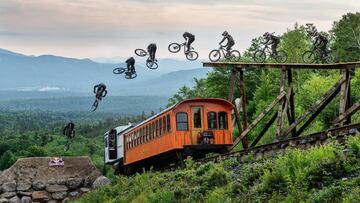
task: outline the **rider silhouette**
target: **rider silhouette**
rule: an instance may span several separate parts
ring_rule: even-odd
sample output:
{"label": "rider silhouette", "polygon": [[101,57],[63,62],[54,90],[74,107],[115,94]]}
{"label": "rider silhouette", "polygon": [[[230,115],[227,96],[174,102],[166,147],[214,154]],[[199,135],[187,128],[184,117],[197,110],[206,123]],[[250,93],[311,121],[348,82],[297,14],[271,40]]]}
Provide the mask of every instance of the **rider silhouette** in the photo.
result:
{"label": "rider silhouette", "polygon": [[223,38],[219,44],[220,45],[226,40],[227,40],[227,44],[223,47],[226,47],[227,55],[229,54],[231,49],[234,45],[235,43],[232,36],[230,34],[229,35],[227,31],[224,31],[222,34]]}
{"label": "rider silhouette", "polygon": [[280,42],[280,38],[274,35],[269,33],[270,32],[266,32],[263,36],[266,40],[264,43],[267,45],[271,45],[272,54],[277,55],[277,49],[278,45]]}
{"label": "rider silhouette", "polygon": [[127,65],[127,70],[128,68],[127,72],[132,73],[130,74],[135,73],[135,65],[134,67],[135,63],[135,59],[132,57],[129,58],[125,61]]}
{"label": "rider silhouette", "polygon": [[183,36],[186,41],[186,45],[187,49],[186,52],[189,52],[190,50],[191,45],[194,41],[195,40],[195,36],[192,34],[188,32],[184,32],[183,35]]}
{"label": "rider silhouette", "polygon": [[[106,85],[104,83],[100,83],[100,84],[94,86],[94,93],[96,94],[96,98],[100,100],[107,95]],[[104,91],[105,93],[103,96]]]}
{"label": "rider silhouette", "polygon": [[321,58],[324,58],[327,54],[327,49],[328,39],[323,35],[317,31],[316,27],[312,24],[308,23],[310,24],[306,24],[307,26],[307,31],[309,35],[315,39],[313,46],[319,49],[320,51]]}
{"label": "rider silhouette", "polygon": [[64,127],[63,131],[63,135],[67,136],[69,138],[74,138],[75,136],[75,129],[74,131],[75,124],[71,121]]}
{"label": "rider silhouette", "polygon": [[[150,60],[154,62],[156,61],[155,58],[156,51],[157,47],[155,43],[152,43],[148,45],[147,50],[150,56]],[[149,62],[149,59],[148,60]]]}

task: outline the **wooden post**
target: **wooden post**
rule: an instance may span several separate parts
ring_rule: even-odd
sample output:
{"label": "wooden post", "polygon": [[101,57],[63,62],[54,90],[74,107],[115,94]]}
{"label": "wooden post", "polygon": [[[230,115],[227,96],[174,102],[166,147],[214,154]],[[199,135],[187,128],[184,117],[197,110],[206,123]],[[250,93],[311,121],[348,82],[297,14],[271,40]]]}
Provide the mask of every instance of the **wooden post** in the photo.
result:
{"label": "wooden post", "polygon": [[246,102],[246,95],[245,86],[244,77],[244,73],[242,69],[239,70],[240,76],[240,80],[239,89],[241,101],[242,109],[242,125],[243,129],[246,129],[247,127],[247,119]]}
{"label": "wooden post", "polygon": [[[288,87],[289,87],[291,92],[290,96],[289,101],[288,100],[290,106],[289,106],[290,111],[286,111],[289,112],[288,117],[289,125],[291,125],[295,120],[296,119],[295,114],[294,96],[293,82],[292,69],[289,68],[287,71],[288,73]],[[296,127],[291,131],[292,137],[294,137],[296,136]]]}
{"label": "wooden post", "polygon": [[[234,68],[233,67],[230,79],[230,87],[229,91],[228,100],[233,103],[234,107],[234,111],[235,121],[237,125],[239,134],[243,133],[242,132],[241,122],[239,117],[239,113],[236,107],[236,105],[234,99],[234,93],[236,80],[237,70]],[[245,139],[242,139],[243,148],[245,149],[248,148],[248,143],[247,138],[243,138]]]}
{"label": "wooden post", "polygon": [[[350,73],[348,69],[343,69],[342,72],[342,78],[346,81],[341,85],[340,96],[340,102],[339,111],[339,115],[343,115],[349,107],[349,101],[348,101],[350,94],[349,96],[350,84]],[[346,122],[347,124],[347,118],[344,118],[344,120],[339,122],[338,124],[339,126],[343,126]]]}
{"label": "wooden post", "polygon": [[228,96],[228,100],[231,102],[233,102],[234,96],[234,89],[236,77],[237,72],[235,68],[234,68],[230,71],[232,71],[230,78],[230,87]]}
{"label": "wooden post", "polygon": [[[276,132],[276,136],[278,140],[280,140],[282,135],[282,130],[284,123],[284,114],[283,112],[285,104],[285,98],[282,98],[279,103],[278,114],[278,120]],[[281,71],[280,80],[280,92],[284,92],[285,88],[286,70],[286,69],[284,66]]]}

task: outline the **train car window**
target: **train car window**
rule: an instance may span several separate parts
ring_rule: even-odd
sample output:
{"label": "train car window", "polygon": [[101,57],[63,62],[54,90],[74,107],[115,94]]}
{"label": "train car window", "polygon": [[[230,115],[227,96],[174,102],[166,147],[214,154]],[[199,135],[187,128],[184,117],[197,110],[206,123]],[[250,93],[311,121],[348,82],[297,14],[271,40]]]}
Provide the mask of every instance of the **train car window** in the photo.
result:
{"label": "train car window", "polygon": [[146,132],[147,142],[149,139],[149,127],[150,126],[146,125]]}
{"label": "train car window", "polygon": [[167,115],[167,131],[170,132],[171,130],[170,119],[170,115]]}
{"label": "train car window", "polygon": [[163,128],[162,122],[162,118],[160,118],[159,121],[159,135],[162,135],[162,126]]}
{"label": "train car window", "polygon": [[176,126],[177,130],[181,131],[185,131],[188,130],[188,117],[187,113],[183,112],[180,112],[176,114]]}
{"label": "train car window", "polygon": [[163,134],[167,133],[166,132],[166,125],[167,127],[166,122],[166,117],[164,116],[162,120],[163,120]]}
{"label": "train car window", "polygon": [[193,116],[194,128],[202,128],[201,110],[201,108],[199,107],[194,107],[192,108]]}
{"label": "train car window", "polygon": [[143,142],[143,130],[144,129],[140,128],[140,144],[144,143]]}
{"label": "train car window", "polygon": [[228,120],[227,113],[225,112],[219,112],[218,115],[219,125],[219,129],[228,129]]}
{"label": "train car window", "polygon": [[152,122],[151,125],[151,139],[155,138],[154,137],[154,130],[155,132],[154,126],[154,122]]}
{"label": "train car window", "polygon": [[208,129],[210,130],[217,129],[217,113],[215,112],[209,112],[207,113],[208,121]]}
{"label": "train car window", "polygon": [[155,135],[156,137],[160,134],[158,134],[159,128],[159,123],[157,119],[156,122],[156,131]]}

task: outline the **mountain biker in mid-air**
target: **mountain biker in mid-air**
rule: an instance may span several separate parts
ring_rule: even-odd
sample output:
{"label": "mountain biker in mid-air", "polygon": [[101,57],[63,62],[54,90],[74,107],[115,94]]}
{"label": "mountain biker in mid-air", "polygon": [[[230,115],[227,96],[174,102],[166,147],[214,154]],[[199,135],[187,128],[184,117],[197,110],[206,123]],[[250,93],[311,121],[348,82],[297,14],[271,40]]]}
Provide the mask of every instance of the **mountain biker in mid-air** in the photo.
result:
{"label": "mountain biker in mid-air", "polygon": [[230,34],[229,35],[227,31],[224,31],[222,34],[223,38],[219,44],[219,45],[223,46],[221,44],[226,40],[227,40],[227,44],[223,47],[226,47],[227,54],[225,55],[229,55],[230,53],[231,48],[233,47],[235,43],[232,36]]}
{"label": "mountain biker in mid-air", "polygon": [[315,47],[319,49],[320,51],[321,58],[325,58],[327,54],[327,45],[329,41],[328,40],[325,36],[318,32],[316,28],[313,24],[306,24],[307,28],[308,29],[306,29],[309,35],[315,39],[314,44],[313,42],[313,47]]}
{"label": "mountain biker in mid-air", "polygon": [[64,127],[63,131],[63,135],[64,135],[68,138],[74,138],[75,136],[75,129],[74,131],[75,124],[71,121]]}
{"label": "mountain biker in mid-air", "polygon": [[269,45],[271,45],[272,54],[275,56],[277,56],[277,48],[280,42],[280,38],[268,32],[267,32],[262,36],[264,37],[266,41],[265,40],[264,44]]}
{"label": "mountain biker in mid-air", "polygon": [[185,43],[187,48],[186,53],[190,51],[191,44],[193,43],[195,39],[195,35],[192,34],[188,32],[184,32],[183,35],[183,36],[186,41]]}
{"label": "mountain biker in mid-air", "polygon": [[[100,84],[94,86],[94,93],[96,94],[96,98],[100,100],[103,98],[101,97],[105,97],[107,93],[106,86],[104,83],[100,83]],[[104,95],[102,94],[105,93]]]}
{"label": "mountain biker in mid-air", "polygon": [[125,62],[127,65],[127,70],[128,68],[127,72],[132,73],[130,74],[135,73],[135,65],[134,67],[135,63],[135,59],[132,57],[128,58]]}
{"label": "mountain biker in mid-air", "polygon": [[149,57],[148,61],[150,60],[154,62],[156,62],[155,56],[157,48],[156,44],[154,43],[152,43],[148,45],[147,50],[150,56],[150,59]]}

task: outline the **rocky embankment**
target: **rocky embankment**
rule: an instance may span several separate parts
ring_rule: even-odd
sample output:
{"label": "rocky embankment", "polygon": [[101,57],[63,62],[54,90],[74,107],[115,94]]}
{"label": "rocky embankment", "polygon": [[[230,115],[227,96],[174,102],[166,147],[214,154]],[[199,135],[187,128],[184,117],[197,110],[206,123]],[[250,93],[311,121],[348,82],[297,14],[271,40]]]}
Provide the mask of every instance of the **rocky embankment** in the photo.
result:
{"label": "rocky embankment", "polygon": [[99,172],[88,157],[67,157],[63,158],[64,164],[63,166],[49,166],[49,162],[50,158],[44,157],[37,157],[33,158],[29,158],[19,159],[12,167],[0,173],[0,203],[20,203],[43,202],[55,203],[60,202],[67,202],[80,196],[95,188],[97,188],[110,183],[110,181]]}

